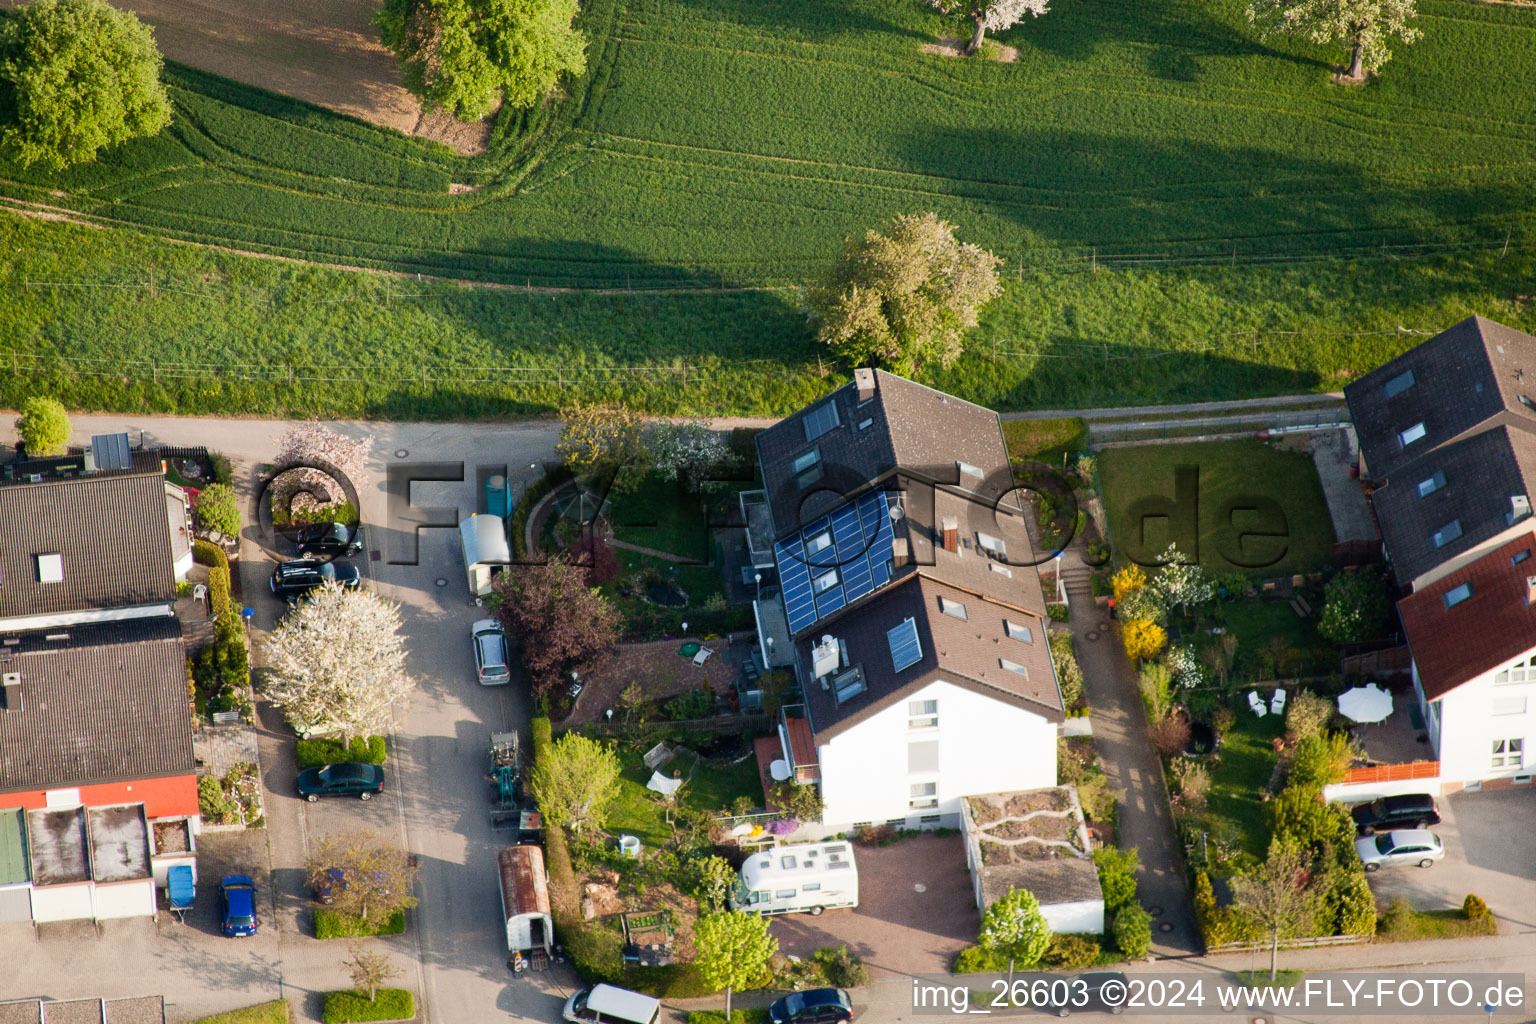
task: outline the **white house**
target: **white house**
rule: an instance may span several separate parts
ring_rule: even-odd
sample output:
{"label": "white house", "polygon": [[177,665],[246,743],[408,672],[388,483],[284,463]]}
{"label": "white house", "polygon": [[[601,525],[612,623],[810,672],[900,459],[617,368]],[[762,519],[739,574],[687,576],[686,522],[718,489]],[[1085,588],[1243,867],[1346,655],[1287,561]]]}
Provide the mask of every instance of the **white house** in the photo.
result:
{"label": "white house", "polygon": [[852,384],[759,435],[757,443],[772,534],[773,567],[760,599],[774,614],[758,616],[761,651],[790,652],[804,700],[782,710],[778,743],[765,755],[784,762],[777,772],[822,790],[824,828],[833,832],[863,824],[958,828],[962,796],[1056,785],[1056,736],[1065,714],[1047,640],[1047,621],[1033,552],[1016,497],[997,414],[884,372],[859,370]]}

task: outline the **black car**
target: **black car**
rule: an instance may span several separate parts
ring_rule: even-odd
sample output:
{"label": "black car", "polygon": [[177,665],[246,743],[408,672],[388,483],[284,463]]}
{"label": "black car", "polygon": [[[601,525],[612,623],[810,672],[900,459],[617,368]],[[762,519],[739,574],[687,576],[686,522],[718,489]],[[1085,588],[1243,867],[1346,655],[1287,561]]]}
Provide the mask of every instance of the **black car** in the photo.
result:
{"label": "black car", "polygon": [[384,784],[384,770],[380,766],[360,763],[340,763],[305,770],[298,775],[297,786],[299,794],[311,803],[323,796],[356,796],[362,800],[369,800],[374,794],[382,791]]}
{"label": "black car", "polygon": [[272,592],[291,601],[296,600],[322,584],[328,582],[337,583],[347,589],[356,589],[360,586],[361,572],[357,567],[344,561],[324,561],[319,559],[305,558],[279,563],[276,567],[270,582]]}
{"label": "black car", "polygon": [[853,1012],[850,997],[846,991],[838,988],[822,988],[792,994],[781,998],[772,1004],[769,1010],[769,1018],[772,1024],[839,1024],[853,1020]]}
{"label": "black car", "polygon": [[1350,813],[1360,835],[1369,836],[1375,833],[1396,830],[1425,829],[1442,822],[1434,798],[1426,793],[1384,797],[1352,808]]}
{"label": "black car", "polygon": [[358,553],[364,548],[361,528],[353,528],[341,523],[324,522],[281,528],[280,533],[290,548],[290,552],[302,558],[315,557],[333,558]]}
{"label": "black car", "polygon": [[1082,974],[1066,980],[1064,1001],[1041,1007],[1047,1012],[1063,1018],[1075,1012],[1098,1012],[1118,1015],[1122,1013],[1128,996],[1126,975],[1118,971],[1096,971]]}

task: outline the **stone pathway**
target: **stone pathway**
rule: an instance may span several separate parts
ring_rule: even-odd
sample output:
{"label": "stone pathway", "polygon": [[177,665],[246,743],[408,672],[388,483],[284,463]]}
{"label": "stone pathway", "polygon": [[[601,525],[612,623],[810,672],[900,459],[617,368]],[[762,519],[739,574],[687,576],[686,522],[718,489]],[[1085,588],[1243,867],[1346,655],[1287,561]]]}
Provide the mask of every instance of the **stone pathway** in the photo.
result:
{"label": "stone pathway", "polygon": [[1106,610],[1094,606],[1090,569],[1082,563],[1078,549],[1072,547],[1062,557],[1062,578],[1068,595],[1075,650],[1084,676],[1087,697],[1092,713],[1094,743],[1113,790],[1124,790],[1116,832],[1123,844],[1137,846],[1140,858],[1139,901],[1153,916],[1153,950],[1158,957],[1181,957],[1199,954],[1203,949],[1194,923],[1159,759],[1151,742],[1134,672],[1119,646]]}
{"label": "stone pathway", "polygon": [[1351,475],[1355,449],[1352,427],[1318,432],[1311,436],[1311,451],[1333,525],[1337,542],[1362,541],[1376,541],[1377,535],[1370,509],[1359,480]]}
{"label": "stone pathway", "polygon": [[203,726],[194,735],[193,746],[199,775],[213,775],[221,778],[228,773],[235,764],[245,762],[259,765],[257,733],[250,725],[243,723],[237,725],[217,726]]}

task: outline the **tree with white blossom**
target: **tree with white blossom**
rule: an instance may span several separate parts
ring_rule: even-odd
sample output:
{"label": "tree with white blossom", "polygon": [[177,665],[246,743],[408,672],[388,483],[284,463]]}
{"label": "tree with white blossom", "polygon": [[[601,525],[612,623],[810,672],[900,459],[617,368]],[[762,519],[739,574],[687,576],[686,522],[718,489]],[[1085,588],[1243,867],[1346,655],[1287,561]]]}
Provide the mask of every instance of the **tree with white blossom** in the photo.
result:
{"label": "tree with white blossom", "polygon": [[931,5],[946,14],[966,16],[974,22],[975,27],[971,40],[964,50],[967,55],[974,54],[980,46],[987,31],[1000,31],[1009,28],[1023,20],[1026,14],[1037,17],[1048,12],[1050,0],[930,0]]}
{"label": "tree with white blossom", "polygon": [[654,470],[666,480],[681,480],[696,492],[709,474],[729,460],[730,450],[717,431],[713,430],[708,421],[686,421],[678,423],[660,423],[649,429],[646,438]]}
{"label": "tree with white blossom", "polygon": [[271,497],[274,516],[279,522],[290,520],[295,512],[309,512],[312,521],[329,517],[313,514],[321,510],[338,507],[348,500],[339,480],[323,469],[309,468],[317,464],[333,467],[355,487],[365,476],[366,461],[373,446],[373,435],[356,438],[347,437],[315,421],[308,421],[291,427],[283,434],[273,438],[279,450],[273,465],[277,472]]}
{"label": "tree with white blossom", "polygon": [[1350,48],[1350,63],[1343,76],[1349,81],[1360,82],[1391,59],[1390,38],[1395,34],[1404,44],[1411,44],[1423,34],[1408,23],[1416,14],[1416,0],[1248,0],[1248,19],[1265,35],[1277,33],[1301,37],[1319,44],[1342,42]]}
{"label": "tree with white blossom", "polygon": [[393,726],[398,709],[413,694],[413,682],[404,670],[406,653],[398,605],[366,590],[350,590],[328,582],[312,592],[269,633],[264,643],[269,674],[263,691],[296,729],[339,728],[345,737],[385,733]]}
{"label": "tree with white blossom", "polygon": [[1162,557],[1162,565],[1151,584],[1162,596],[1166,606],[1179,605],[1187,615],[1189,606],[1200,604],[1211,599],[1214,591],[1213,585],[1196,563],[1185,558],[1174,544],[1170,544]]}

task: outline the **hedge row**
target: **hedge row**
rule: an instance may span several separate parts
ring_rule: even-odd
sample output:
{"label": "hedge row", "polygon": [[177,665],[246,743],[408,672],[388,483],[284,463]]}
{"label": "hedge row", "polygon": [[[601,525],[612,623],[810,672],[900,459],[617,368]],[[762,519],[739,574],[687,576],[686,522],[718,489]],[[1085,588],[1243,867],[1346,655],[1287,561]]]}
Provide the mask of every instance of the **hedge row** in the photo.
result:
{"label": "hedge row", "polygon": [[386,919],[379,922],[370,922],[323,907],[317,907],[314,911],[315,937],[320,940],[402,934],[406,927],[404,910],[397,910]]}
{"label": "hedge row", "polygon": [[354,737],[346,744],[335,738],[300,739],[296,745],[296,759],[299,770],[320,767],[327,764],[346,763],[351,762],[378,765],[385,763],[388,754],[385,737],[375,735],[366,737]]}
{"label": "hedge row", "polygon": [[209,583],[209,610],[212,618],[221,621],[235,614],[231,593],[231,581],[230,568],[227,556],[222,548],[206,540],[197,539],[192,542],[193,560],[210,568]]}
{"label": "hedge row", "polygon": [[408,990],[387,988],[378,990],[375,999],[370,1001],[365,993],[350,991],[328,992],[324,997],[322,1020],[326,1024],[350,1024],[354,1022],[409,1020],[415,1016],[414,995]]}

